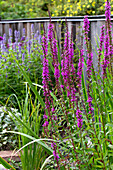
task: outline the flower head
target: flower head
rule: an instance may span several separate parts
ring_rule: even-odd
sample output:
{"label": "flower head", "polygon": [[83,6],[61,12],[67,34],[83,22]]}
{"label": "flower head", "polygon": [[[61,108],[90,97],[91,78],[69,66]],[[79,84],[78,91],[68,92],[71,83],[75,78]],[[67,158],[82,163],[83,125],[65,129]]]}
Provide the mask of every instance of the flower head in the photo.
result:
{"label": "flower head", "polygon": [[0,41],[4,40],[2,39],[4,38],[0,36]]}

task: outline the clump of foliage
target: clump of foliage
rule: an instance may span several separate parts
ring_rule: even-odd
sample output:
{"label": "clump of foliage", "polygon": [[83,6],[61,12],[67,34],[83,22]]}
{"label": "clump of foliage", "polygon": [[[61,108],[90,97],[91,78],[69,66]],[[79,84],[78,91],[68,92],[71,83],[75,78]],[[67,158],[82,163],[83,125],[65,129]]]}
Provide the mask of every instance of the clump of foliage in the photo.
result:
{"label": "clump of foliage", "polygon": [[[1,132],[10,131],[12,130],[17,131],[17,126],[15,125],[17,122],[16,120],[15,124],[11,117],[11,113],[7,111],[9,110],[6,109],[6,107],[0,107],[0,150],[10,150],[15,148],[15,146],[16,148],[18,144],[17,140],[18,141],[15,135],[13,134],[1,134]],[[16,109],[12,108],[11,107],[11,112],[17,113],[16,114],[16,116],[18,117],[20,116],[20,112],[19,114]]]}

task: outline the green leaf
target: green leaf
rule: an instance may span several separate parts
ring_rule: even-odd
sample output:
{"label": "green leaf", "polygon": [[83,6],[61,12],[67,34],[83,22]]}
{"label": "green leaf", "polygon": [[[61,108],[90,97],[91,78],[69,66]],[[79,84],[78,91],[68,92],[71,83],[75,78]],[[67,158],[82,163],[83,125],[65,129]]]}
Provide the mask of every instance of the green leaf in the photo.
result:
{"label": "green leaf", "polygon": [[0,164],[2,164],[5,168],[14,170],[17,170],[13,167],[1,157],[0,158]]}
{"label": "green leaf", "polygon": [[109,105],[110,103],[112,110],[113,108],[113,101],[112,103],[113,100],[109,94],[107,90],[106,94],[109,100]]}
{"label": "green leaf", "polygon": [[103,168],[103,166],[99,165],[92,165],[93,167],[98,168]]}
{"label": "green leaf", "polygon": [[82,85],[83,93],[85,101],[89,100],[88,99],[86,89],[84,76],[84,72],[82,72]]}
{"label": "green leaf", "polygon": [[51,95],[56,102],[58,102],[58,100],[56,96],[51,92],[50,93]]}
{"label": "green leaf", "polygon": [[93,161],[93,157],[94,159],[93,155],[88,162],[88,164],[91,164]]}
{"label": "green leaf", "polygon": [[43,170],[44,167],[48,162],[51,157],[53,157],[53,155],[50,155],[44,162],[41,167],[40,170]]}

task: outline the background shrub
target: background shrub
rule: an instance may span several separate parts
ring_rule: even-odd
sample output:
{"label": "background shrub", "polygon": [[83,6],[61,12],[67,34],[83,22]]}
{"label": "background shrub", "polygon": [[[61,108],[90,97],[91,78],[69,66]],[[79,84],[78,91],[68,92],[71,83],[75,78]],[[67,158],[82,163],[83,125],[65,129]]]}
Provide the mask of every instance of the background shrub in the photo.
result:
{"label": "background shrub", "polygon": [[[76,16],[80,15],[82,16],[87,14],[90,15],[97,15],[104,14],[104,9],[105,7],[104,0],[83,0],[85,1],[79,0],[62,0],[58,1],[52,0],[47,0],[43,1],[39,0],[29,0],[29,2],[27,1],[20,0],[16,0],[16,3],[14,3],[14,0],[8,1],[9,0],[4,1],[2,0],[0,3],[0,15],[2,19],[9,19],[24,18],[28,18],[43,17],[48,16],[48,8],[52,16]],[[111,14],[113,14],[113,0],[111,0]]]}

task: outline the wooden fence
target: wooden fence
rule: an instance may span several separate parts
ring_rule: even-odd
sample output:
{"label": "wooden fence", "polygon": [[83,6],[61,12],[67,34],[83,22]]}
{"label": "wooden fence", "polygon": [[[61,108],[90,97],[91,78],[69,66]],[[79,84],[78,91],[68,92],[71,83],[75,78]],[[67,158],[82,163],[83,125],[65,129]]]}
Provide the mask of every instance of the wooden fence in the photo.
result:
{"label": "wooden fence", "polygon": [[[38,30],[41,35],[43,28],[43,24],[44,26],[47,34],[48,31],[49,19],[48,17],[45,18],[27,19],[8,20],[1,20],[0,23],[0,36],[3,36],[4,33],[6,33],[7,40],[8,38],[9,32],[9,28],[11,28],[13,33],[13,40],[14,38],[14,31],[16,30],[20,31],[20,37],[22,36],[22,32],[24,27],[26,31],[26,35],[30,40],[31,36],[31,24],[34,24],[34,28],[35,32]],[[80,49],[81,45],[81,38],[83,27],[83,17],[79,16],[75,17],[52,17],[52,22],[54,25],[54,29],[56,32],[58,42],[61,48],[62,44],[62,39],[64,36],[65,28],[64,24],[65,22],[65,18],[67,21],[68,29],[71,34],[72,32],[72,36],[73,40]],[[99,15],[101,16],[89,16],[88,18],[90,22],[90,31],[89,35],[91,42],[92,46],[96,49],[97,49],[97,44],[96,46],[95,38],[98,39],[96,35],[100,36],[100,27],[105,24],[105,16],[103,15]],[[95,68],[97,65],[97,60],[94,49],[93,50],[95,56],[94,58]],[[113,14],[111,17],[111,22],[113,23]],[[112,25],[112,32],[113,30],[113,24]],[[85,46],[83,41],[83,45],[85,48]]]}

